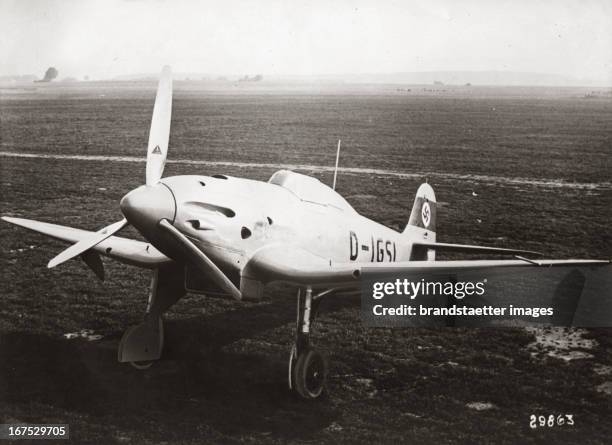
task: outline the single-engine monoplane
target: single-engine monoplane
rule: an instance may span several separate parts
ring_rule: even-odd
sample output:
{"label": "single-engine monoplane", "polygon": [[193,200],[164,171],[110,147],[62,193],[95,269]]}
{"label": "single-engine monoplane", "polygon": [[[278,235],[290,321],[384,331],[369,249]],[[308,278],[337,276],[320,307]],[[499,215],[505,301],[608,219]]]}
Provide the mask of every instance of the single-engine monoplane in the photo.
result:
{"label": "single-engine monoplane", "polygon": [[[101,255],[132,265],[152,270],[152,279],[144,322],[125,331],[118,348],[118,360],[142,368],[161,358],[164,338],[162,315],[187,292],[228,295],[238,300],[262,298],[265,285],[272,282],[285,282],[297,286],[297,320],[296,338],[289,357],[289,386],[306,399],[318,398],[324,389],[327,372],[326,360],[311,344],[310,335],[320,299],[335,293],[359,289],[360,270],[365,266],[396,266],[419,273],[512,266],[527,267],[609,263],[595,260],[535,260],[522,257],[504,260],[468,260],[436,261],[436,251],[446,250],[476,253],[531,256],[537,252],[513,249],[436,242],[436,197],[431,186],[425,182],[418,188],[408,223],[401,233],[358,214],[340,194],[315,178],[287,170],[276,171],[267,182],[223,175],[162,177],[168,151],[172,104],[172,80],[170,67],[163,67],[154,106],[147,151],[145,184],[127,193],[119,203],[124,219],[94,232],[4,215],[3,220],[72,244],[48,263],[50,268],[76,257],[81,257],[100,279],[105,279]],[[129,224],[136,228],[146,241],[132,240],[115,235]]]}

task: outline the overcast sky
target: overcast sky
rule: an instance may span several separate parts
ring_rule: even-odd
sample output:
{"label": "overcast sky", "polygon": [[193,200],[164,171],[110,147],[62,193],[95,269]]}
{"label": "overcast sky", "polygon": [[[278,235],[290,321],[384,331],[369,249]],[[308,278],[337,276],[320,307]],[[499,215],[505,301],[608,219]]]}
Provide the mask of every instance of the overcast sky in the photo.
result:
{"label": "overcast sky", "polygon": [[42,76],[47,67],[55,65],[63,76],[105,78],[126,74],[158,72],[162,64],[171,64],[175,72],[282,75],[405,72],[443,70],[503,70],[559,74],[573,77],[612,82],[612,0],[467,0],[447,0],[361,1],[349,0],[292,1],[260,0],[255,1],[123,0],[0,0],[0,74],[34,74]]}

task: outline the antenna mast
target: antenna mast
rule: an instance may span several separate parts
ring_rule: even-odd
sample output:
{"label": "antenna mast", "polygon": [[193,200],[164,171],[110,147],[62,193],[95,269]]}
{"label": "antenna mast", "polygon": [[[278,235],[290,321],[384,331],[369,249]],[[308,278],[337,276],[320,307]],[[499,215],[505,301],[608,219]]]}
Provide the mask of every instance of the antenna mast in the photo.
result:
{"label": "antenna mast", "polygon": [[337,176],[339,159],[341,144],[341,139],[338,140],[336,159],[333,181],[333,185],[332,187],[334,191],[336,187]]}

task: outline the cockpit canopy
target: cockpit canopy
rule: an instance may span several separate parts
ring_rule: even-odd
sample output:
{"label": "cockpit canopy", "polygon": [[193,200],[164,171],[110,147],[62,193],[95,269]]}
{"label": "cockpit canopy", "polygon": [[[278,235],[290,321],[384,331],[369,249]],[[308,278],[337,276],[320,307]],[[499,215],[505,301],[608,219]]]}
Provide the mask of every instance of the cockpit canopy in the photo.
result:
{"label": "cockpit canopy", "polygon": [[331,206],[335,207],[339,209],[353,212],[354,210],[347,201],[332,189],[315,178],[287,170],[279,170],[272,175],[268,182],[282,187],[290,191],[302,200],[322,205]]}

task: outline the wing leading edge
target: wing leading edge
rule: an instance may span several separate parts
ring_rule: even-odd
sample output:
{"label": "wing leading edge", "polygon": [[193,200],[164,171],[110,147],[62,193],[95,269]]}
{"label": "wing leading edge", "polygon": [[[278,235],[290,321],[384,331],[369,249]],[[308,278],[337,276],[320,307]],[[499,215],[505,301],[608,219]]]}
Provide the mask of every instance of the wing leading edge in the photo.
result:
{"label": "wing leading edge", "polygon": [[496,268],[523,267],[597,266],[610,264],[610,260],[556,260],[552,259],[534,260],[529,259],[499,260],[468,260],[430,261],[410,261],[391,263],[378,263],[363,265],[352,263],[333,263],[323,258],[301,249],[291,249],[284,246],[269,246],[261,249],[254,254],[245,266],[242,272],[243,278],[255,280],[265,284],[276,281],[285,282],[316,287],[329,287],[334,286],[354,288],[359,286],[359,279],[363,269],[367,271],[413,273],[417,274],[462,272]]}
{"label": "wing leading edge", "polygon": [[420,248],[430,249],[438,251],[463,252],[468,253],[506,254],[511,254],[515,255],[520,254],[528,254],[542,256],[543,254],[539,252],[531,251],[527,250],[493,247],[473,245],[456,244],[432,242],[414,242],[413,246]]}

